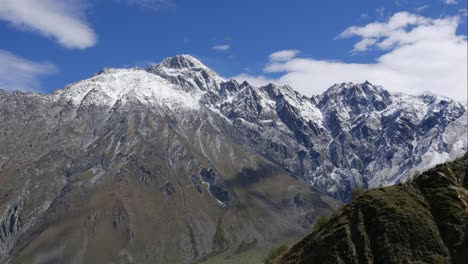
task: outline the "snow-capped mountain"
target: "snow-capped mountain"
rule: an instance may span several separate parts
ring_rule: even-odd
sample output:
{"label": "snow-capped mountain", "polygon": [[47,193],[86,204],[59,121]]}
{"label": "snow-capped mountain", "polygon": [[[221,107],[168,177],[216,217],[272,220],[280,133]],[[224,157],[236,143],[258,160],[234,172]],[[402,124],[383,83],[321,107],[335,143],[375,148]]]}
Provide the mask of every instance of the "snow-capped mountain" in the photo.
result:
{"label": "snow-capped mountain", "polygon": [[337,84],[328,89],[324,94],[310,98],[302,96],[287,86],[279,87],[272,85],[256,88],[245,83],[237,86],[239,92],[226,100],[221,100],[220,107],[222,113],[233,122],[237,132],[243,135],[260,152],[292,173],[306,179],[314,186],[335,197],[346,200],[352,188],[370,188],[394,184],[407,179],[412,174],[461,155],[467,148],[467,124],[466,105],[449,99],[427,95],[414,96],[397,94],[391,94],[382,88],[366,82],[362,84]]}
{"label": "snow-capped mountain", "polygon": [[[427,94],[416,96],[390,93],[381,87],[369,83],[355,84],[350,83],[336,84],[321,95],[310,97],[303,96],[290,87],[271,84],[261,87],[222,78],[190,55],[178,55],[148,68],[118,69],[105,69],[91,78],[72,84],[51,94],[0,91],[0,221],[4,227],[0,231],[0,254],[20,254],[16,262],[25,262],[40,253],[51,254],[59,249],[49,238],[67,237],[69,247],[75,259],[85,258],[79,249],[88,247],[81,242],[93,243],[112,238],[118,251],[108,253],[114,256],[148,262],[182,263],[194,261],[233,246],[277,239],[280,234],[305,234],[317,215],[330,213],[337,203],[319,193],[315,188],[346,202],[352,189],[391,185],[405,180],[417,172],[461,155],[467,148],[467,105],[460,102]],[[145,234],[145,229],[159,232],[157,238]],[[76,232],[67,233],[67,226],[77,226]],[[144,254],[134,251],[137,247],[144,248]]]}
{"label": "snow-capped mountain", "polygon": [[196,60],[187,56],[178,56],[148,69],[106,69],[90,78],[70,85],[49,95],[19,92],[8,93],[0,90],[0,263],[195,263],[219,254],[235,254],[270,245],[276,241],[293,240],[307,234],[318,215],[329,215],[339,206],[339,202],[310,187],[304,180],[290,176],[288,172],[252,149],[246,140],[237,135],[231,121],[222,114],[216,104],[220,98],[230,94],[229,87],[223,87],[226,82]]}
{"label": "snow-capped mountain", "polygon": [[228,119],[235,128],[236,133],[249,142],[254,149],[291,173],[307,180],[314,186],[334,197],[346,200],[352,188],[369,188],[394,184],[405,180],[413,174],[461,155],[467,148],[467,125],[466,104],[449,99],[427,94],[416,96],[390,93],[381,87],[368,83],[358,84],[346,83],[334,85],[321,95],[310,98],[303,96],[288,86],[276,86],[272,84],[262,87],[254,87],[245,82],[240,84],[233,80],[225,81],[197,60],[187,55],[167,59],[161,64],[151,67],[148,71],[162,76],[187,91],[196,92],[199,103]]}
{"label": "snow-capped mountain", "polygon": [[132,108],[132,102],[139,102],[157,111],[182,112],[205,108],[227,120],[237,135],[247,142],[258,152],[296,176],[304,178],[312,185],[332,196],[346,200],[352,188],[369,188],[397,183],[403,181],[416,172],[456,157],[467,150],[467,127],[466,104],[428,94],[417,96],[390,93],[382,88],[369,83],[357,84],[349,83],[335,84],[322,94],[311,98],[305,97],[288,86],[276,86],[272,84],[262,87],[255,87],[245,82],[240,84],[234,80],[226,81],[189,54],[165,59],[162,63],[143,69],[105,69],[91,78],[71,85],[50,95],[28,95],[42,98],[54,104],[72,104],[84,109],[98,107],[111,109],[120,104]]}

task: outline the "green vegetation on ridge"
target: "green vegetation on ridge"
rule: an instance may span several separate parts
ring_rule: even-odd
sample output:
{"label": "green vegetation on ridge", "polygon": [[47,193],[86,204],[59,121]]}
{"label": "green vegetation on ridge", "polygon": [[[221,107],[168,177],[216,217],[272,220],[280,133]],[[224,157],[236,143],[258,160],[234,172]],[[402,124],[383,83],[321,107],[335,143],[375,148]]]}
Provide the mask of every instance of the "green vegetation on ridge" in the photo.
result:
{"label": "green vegetation on ridge", "polygon": [[278,264],[351,263],[440,263],[467,263],[468,255],[468,214],[467,166],[468,153],[461,158],[453,162],[440,165],[417,176],[410,182],[389,187],[370,190],[356,195],[352,202],[343,208],[322,227],[314,230],[310,235],[297,243],[273,262]]}

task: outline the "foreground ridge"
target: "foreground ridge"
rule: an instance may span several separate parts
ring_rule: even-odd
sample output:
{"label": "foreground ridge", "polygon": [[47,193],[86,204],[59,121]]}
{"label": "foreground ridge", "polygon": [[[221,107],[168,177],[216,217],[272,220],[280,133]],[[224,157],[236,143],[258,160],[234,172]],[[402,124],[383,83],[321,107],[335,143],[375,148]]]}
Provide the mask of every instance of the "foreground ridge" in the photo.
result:
{"label": "foreground ridge", "polygon": [[324,225],[296,244],[273,262],[277,264],[300,263],[402,263],[410,262],[433,263],[465,263],[468,258],[468,153],[463,157],[451,162],[437,166],[417,176],[410,182],[396,186],[375,189],[367,191],[359,195],[341,210]]}

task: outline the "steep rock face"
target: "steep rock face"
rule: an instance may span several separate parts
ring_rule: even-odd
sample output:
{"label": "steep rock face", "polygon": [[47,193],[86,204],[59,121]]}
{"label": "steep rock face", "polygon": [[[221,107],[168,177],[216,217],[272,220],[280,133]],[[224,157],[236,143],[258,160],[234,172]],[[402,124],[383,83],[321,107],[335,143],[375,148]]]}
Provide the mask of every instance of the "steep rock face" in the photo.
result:
{"label": "steep rock face", "polygon": [[468,256],[468,153],[465,156],[453,162],[438,166],[417,176],[412,182],[395,186],[370,190],[360,195],[348,205],[340,211],[326,224],[296,244],[277,259],[276,263],[393,263],[466,263]]}
{"label": "steep rock face", "polygon": [[262,87],[254,87],[246,82],[240,84],[232,80],[227,82],[190,55],[181,55],[164,60],[161,64],[151,67],[147,71],[162,77],[191,95],[197,101],[214,112],[231,121],[237,135],[247,140],[256,151],[289,172],[306,180],[313,186],[336,198],[347,201],[351,190],[357,188],[370,188],[395,184],[404,181],[410,176],[452,158],[458,157],[468,149],[467,134],[467,104],[427,94],[418,96],[392,94],[380,87],[367,82],[362,84],[344,83],[334,85],[321,95],[310,98],[303,96],[288,86],[276,86],[272,84]]}
{"label": "steep rock face", "polygon": [[[192,263],[246,243],[262,243],[296,237],[307,232],[317,215],[330,214],[339,203],[319,192],[311,189],[300,179],[294,178],[281,168],[252,150],[244,139],[235,136],[231,123],[225,118],[199,102],[203,91],[185,92],[184,88],[143,69],[107,69],[89,79],[71,85],[50,95],[17,92],[0,94],[0,226],[0,263],[116,263]],[[299,207],[293,202],[297,194],[307,198],[312,204]]]}
{"label": "steep rock face", "polygon": [[310,98],[302,96],[287,86],[280,87],[272,85],[256,88],[244,83],[237,93],[220,101],[220,112],[234,123],[237,133],[250,140],[255,149],[290,172],[304,178],[314,186],[336,198],[347,201],[351,190],[355,188],[370,188],[395,184],[406,180],[409,176],[449,159],[461,155],[467,148],[467,122],[466,105],[449,99],[429,95],[413,96],[398,94],[391,94],[382,88],[366,82],[362,84],[337,84],[328,89],[324,94]]}

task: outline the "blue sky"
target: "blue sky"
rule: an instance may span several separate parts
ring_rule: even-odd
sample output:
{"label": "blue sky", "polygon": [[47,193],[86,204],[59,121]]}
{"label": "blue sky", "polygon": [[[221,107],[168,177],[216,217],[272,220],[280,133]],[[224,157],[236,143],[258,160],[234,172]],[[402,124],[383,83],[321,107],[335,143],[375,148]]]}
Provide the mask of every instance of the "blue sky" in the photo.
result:
{"label": "blue sky", "polygon": [[[0,88],[7,90],[17,89],[50,92],[72,82],[87,78],[105,67],[122,67],[145,66],[177,54],[192,54],[221,75],[229,78],[246,79],[257,85],[272,82],[288,84],[308,95],[319,93],[336,82],[370,80],[391,90],[412,93],[428,91],[466,101],[466,18],[466,0],[386,0],[274,1],[152,0],[0,0]],[[434,72],[438,73],[440,81],[426,78],[435,76]],[[428,68],[419,69],[419,57],[422,65],[432,65]],[[401,67],[400,73],[391,69]],[[401,26],[391,26],[402,22]],[[414,59],[411,54],[418,54]]]}

